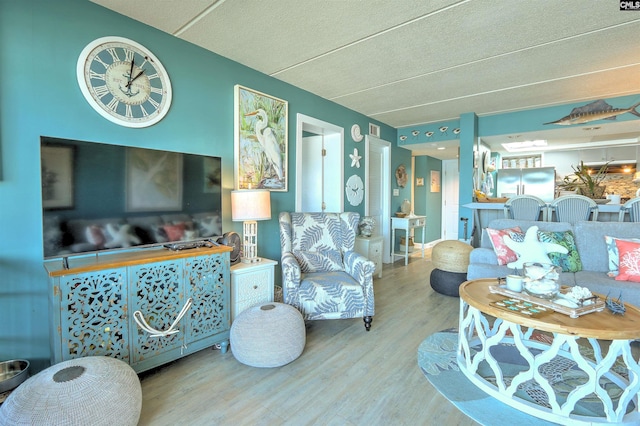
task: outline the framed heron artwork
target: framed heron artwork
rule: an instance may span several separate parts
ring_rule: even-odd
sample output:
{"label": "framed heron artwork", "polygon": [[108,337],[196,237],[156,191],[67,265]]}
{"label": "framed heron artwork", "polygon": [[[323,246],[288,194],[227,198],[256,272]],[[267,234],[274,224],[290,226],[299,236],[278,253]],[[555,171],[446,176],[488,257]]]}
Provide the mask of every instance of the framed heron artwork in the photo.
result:
{"label": "framed heron artwork", "polygon": [[234,172],[236,189],[268,189],[274,191],[287,191],[288,172],[287,167],[288,161],[288,102],[236,84],[234,94],[235,106],[234,115],[235,157]]}

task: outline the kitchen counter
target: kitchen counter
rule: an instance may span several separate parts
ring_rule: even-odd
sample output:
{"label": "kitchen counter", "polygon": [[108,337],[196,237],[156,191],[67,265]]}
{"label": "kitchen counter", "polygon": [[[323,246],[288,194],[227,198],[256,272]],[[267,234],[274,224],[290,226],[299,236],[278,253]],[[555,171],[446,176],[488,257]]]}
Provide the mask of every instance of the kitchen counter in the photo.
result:
{"label": "kitchen counter", "polygon": [[[466,208],[474,210],[474,231],[472,241],[473,247],[479,247],[482,230],[492,219],[504,218],[504,203],[487,203],[473,202],[462,205]],[[598,221],[603,222],[607,222],[618,221],[619,212],[622,204],[598,204]]]}

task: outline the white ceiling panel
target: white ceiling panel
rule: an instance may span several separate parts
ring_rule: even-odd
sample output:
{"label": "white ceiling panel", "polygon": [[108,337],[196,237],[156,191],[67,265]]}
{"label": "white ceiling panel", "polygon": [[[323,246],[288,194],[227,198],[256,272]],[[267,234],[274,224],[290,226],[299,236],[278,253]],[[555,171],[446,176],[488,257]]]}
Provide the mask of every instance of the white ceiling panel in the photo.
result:
{"label": "white ceiling panel", "polygon": [[[637,93],[640,102],[640,52],[635,41],[640,33],[640,13],[620,11],[617,1],[583,0],[578,3],[555,0],[516,1],[510,0],[371,0],[367,1],[233,0],[89,0],[291,84],[398,128],[458,118],[464,112],[485,115]],[[563,129],[563,137],[568,132],[584,138],[579,127]]]}
{"label": "white ceiling panel", "polygon": [[219,0],[190,0],[186,1],[164,0],[90,0],[93,2],[113,10],[122,14],[168,33],[172,34],[188,23],[195,17],[201,14]]}

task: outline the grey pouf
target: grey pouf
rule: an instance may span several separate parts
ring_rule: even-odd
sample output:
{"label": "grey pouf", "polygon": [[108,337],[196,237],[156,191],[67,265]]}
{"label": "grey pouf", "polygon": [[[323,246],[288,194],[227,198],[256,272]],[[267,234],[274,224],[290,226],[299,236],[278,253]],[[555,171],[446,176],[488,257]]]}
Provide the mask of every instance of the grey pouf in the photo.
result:
{"label": "grey pouf", "polygon": [[137,425],[142,407],[142,394],[140,382],[136,373],[127,363],[113,358],[98,356],[92,356],[65,361],[50,367],[31,377],[15,389],[0,407],[0,424],[57,425]]}
{"label": "grey pouf", "polygon": [[283,303],[271,302],[249,308],[239,314],[233,322],[230,332],[230,342],[232,353],[239,362],[254,367],[277,367],[290,363],[301,355],[306,342],[306,332],[302,314],[292,306]]}
{"label": "grey pouf", "polygon": [[459,286],[468,279],[466,273],[460,273],[445,271],[436,268],[432,270],[430,277],[430,284],[434,291],[448,296],[459,297]]}

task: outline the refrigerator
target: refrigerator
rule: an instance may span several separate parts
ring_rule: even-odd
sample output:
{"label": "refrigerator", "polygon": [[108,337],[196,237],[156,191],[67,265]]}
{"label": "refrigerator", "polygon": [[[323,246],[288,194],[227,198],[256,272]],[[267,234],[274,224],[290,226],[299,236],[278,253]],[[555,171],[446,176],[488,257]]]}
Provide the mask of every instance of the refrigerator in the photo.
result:
{"label": "refrigerator", "polygon": [[555,193],[555,167],[543,167],[539,168],[511,169],[499,169],[497,172],[497,197],[519,195],[533,195],[538,197],[547,202],[553,201]]}

